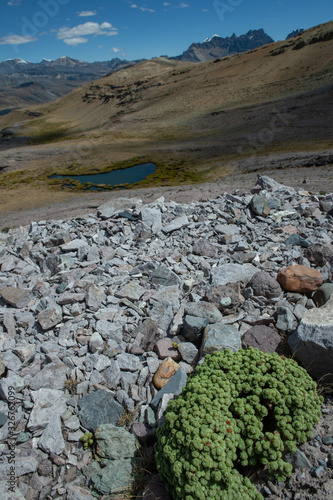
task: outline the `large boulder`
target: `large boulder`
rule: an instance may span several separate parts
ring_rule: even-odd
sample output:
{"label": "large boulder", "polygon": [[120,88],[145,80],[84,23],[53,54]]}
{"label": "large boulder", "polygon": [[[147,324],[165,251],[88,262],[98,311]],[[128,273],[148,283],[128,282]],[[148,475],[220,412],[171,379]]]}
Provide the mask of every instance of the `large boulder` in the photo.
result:
{"label": "large boulder", "polygon": [[253,275],[247,286],[252,287],[254,296],[262,296],[267,298],[271,298],[278,297],[282,291],[280,286],[278,282],[267,273],[264,271],[259,271]]}
{"label": "large boulder", "polygon": [[319,286],[323,283],[323,277],[319,271],[310,267],[302,265],[291,265],[280,270],[277,276],[277,280],[284,289],[288,291],[303,293],[311,292],[316,291]]}
{"label": "large boulder", "polygon": [[295,358],[302,363],[302,364],[312,376],[329,384],[333,383],[333,298],[331,298],[324,306],[308,310],[304,315],[299,324],[295,332],[290,336],[288,341]]}

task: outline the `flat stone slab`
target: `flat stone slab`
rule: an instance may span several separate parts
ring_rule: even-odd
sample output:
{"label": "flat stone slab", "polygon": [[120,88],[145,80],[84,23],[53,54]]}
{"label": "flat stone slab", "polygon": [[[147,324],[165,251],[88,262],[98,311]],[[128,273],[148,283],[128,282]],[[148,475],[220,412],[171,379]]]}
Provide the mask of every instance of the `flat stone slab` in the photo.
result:
{"label": "flat stone slab", "polygon": [[95,431],[98,426],[102,424],[112,423],[114,425],[118,423],[120,417],[124,411],[123,407],[114,399],[111,393],[102,389],[100,389],[81,398],[78,403],[80,421],[83,427],[91,431]]}
{"label": "flat stone slab", "polygon": [[0,295],[5,302],[12,306],[16,308],[22,308],[26,306],[30,302],[31,298],[29,290],[21,289],[13,287],[7,287],[0,290]]}
{"label": "flat stone slab", "polygon": [[240,282],[247,283],[258,270],[259,269],[250,264],[222,264],[212,269],[212,273],[211,273],[213,285],[225,285],[231,283],[236,283]]}

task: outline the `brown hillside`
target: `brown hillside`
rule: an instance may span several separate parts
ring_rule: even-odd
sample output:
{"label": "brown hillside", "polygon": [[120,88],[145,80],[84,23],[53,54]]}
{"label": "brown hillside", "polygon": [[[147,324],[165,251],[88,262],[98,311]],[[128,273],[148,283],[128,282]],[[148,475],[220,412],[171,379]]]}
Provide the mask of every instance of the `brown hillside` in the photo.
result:
{"label": "brown hillside", "polygon": [[[157,58],[116,72],[111,75],[76,89],[66,96],[51,104],[34,108],[41,116],[33,118],[22,111],[14,112],[0,119],[0,130],[19,122],[18,135],[33,138],[34,145],[21,148],[25,155],[24,166],[32,170],[42,184],[42,172],[66,172],[70,163],[82,171],[105,169],[106,165],[140,156],[155,161],[164,167],[152,180],[156,183],[200,181],[222,177],[240,168],[244,159],[275,153],[330,150],[333,146],[330,129],[333,103],[333,21],[305,31],[293,38],[258,48],[253,51],[203,63],[185,63],[164,58]],[[11,167],[7,151],[0,152],[0,166]],[[181,164],[179,172],[172,170],[171,178],[165,175],[165,166]],[[3,141],[2,150],[17,143],[17,138]]]}

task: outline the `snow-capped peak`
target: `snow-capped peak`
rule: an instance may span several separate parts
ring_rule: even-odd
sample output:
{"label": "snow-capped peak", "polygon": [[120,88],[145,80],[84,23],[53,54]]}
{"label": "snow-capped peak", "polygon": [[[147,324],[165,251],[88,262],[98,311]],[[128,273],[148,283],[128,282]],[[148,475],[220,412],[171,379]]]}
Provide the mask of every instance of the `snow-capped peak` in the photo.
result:
{"label": "snow-capped peak", "polygon": [[203,43],[209,42],[215,37],[221,38],[220,37],[220,36],[216,34],[215,33],[212,37],[208,38],[205,39]]}

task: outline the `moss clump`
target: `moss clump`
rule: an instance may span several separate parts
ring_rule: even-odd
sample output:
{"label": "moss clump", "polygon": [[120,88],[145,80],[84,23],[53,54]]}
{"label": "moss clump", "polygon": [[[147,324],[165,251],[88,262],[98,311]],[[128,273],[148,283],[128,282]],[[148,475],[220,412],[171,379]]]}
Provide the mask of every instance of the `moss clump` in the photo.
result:
{"label": "moss clump", "polygon": [[271,479],[283,481],[291,474],[292,466],[283,460],[283,452],[296,450],[296,443],[303,443],[310,437],[312,427],[319,421],[322,398],[316,393],[316,384],[304,369],[291,359],[283,358],[276,354],[263,353],[256,349],[251,348],[235,353],[227,350],[207,355],[203,364],[198,369],[178,398],[170,402],[164,415],[164,424],[157,430],[156,459],[159,472],[167,487],[176,500],[216,499],[231,500],[263,498],[247,477],[242,475],[247,466],[263,466]]}

